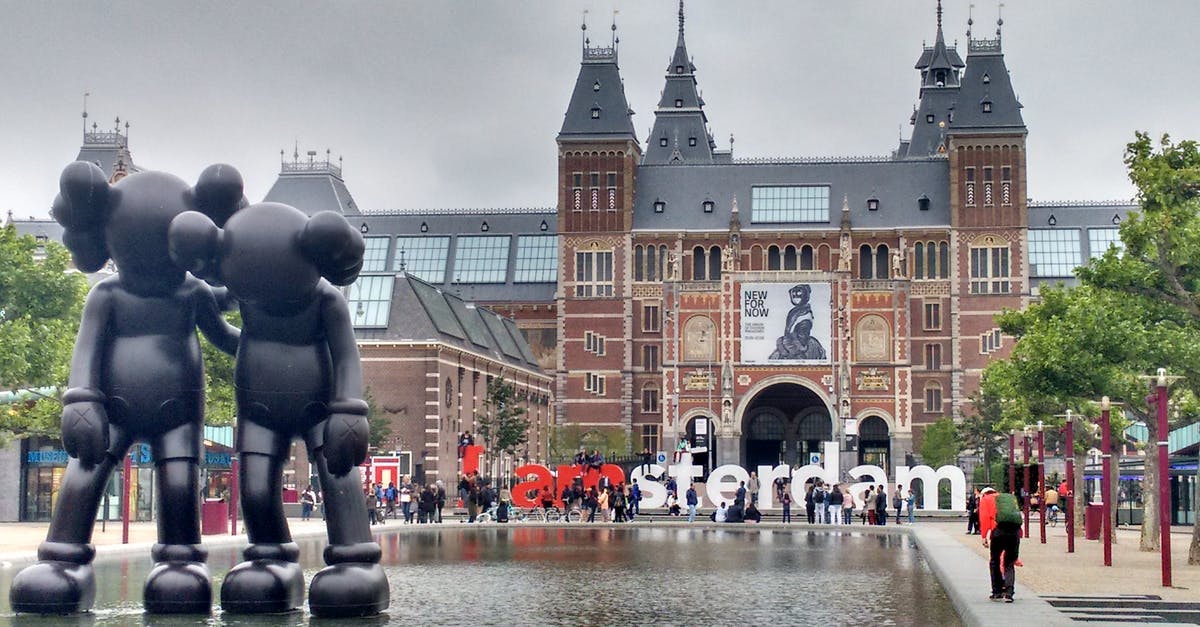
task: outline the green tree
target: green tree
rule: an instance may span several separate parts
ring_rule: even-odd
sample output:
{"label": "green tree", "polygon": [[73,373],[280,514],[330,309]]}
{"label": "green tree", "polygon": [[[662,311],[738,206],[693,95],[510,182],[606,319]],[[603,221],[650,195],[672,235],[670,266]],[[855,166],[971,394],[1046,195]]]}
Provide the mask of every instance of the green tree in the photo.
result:
{"label": "green tree", "polygon": [[501,375],[493,378],[489,384],[482,411],[474,414],[476,434],[486,448],[486,453],[491,463],[493,478],[499,473],[497,465],[501,452],[515,457],[517,448],[527,441],[530,422],[525,416],[527,410],[517,404],[515,386]]}
{"label": "green tree", "polygon": [[[1140,211],[1125,220],[1120,229],[1124,252],[1118,255],[1112,252],[1081,270],[1078,275],[1087,283],[1126,295],[1176,307],[1195,324],[1200,323],[1200,176],[1200,151],[1196,142],[1191,140],[1174,143],[1166,134],[1155,144],[1147,133],[1138,132],[1126,149],[1125,160],[1130,178],[1137,188],[1137,200]],[[1155,550],[1158,542],[1157,491],[1149,480],[1146,487],[1147,524],[1143,525],[1142,550]],[[1173,386],[1174,390],[1189,389],[1194,395],[1200,383],[1193,372],[1164,360],[1150,367],[1166,367],[1174,374],[1183,374],[1185,378]],[[1200,564],[1200,526],[1194,526],[1189,563]],[[1150,442],[1167,436],[1158,433],[1155,421],[1147,421]],[[1146,473],[1148,480],[1157,462],[1154,455],[1146,455]],[[1151,500],[1155,506],[1151,514]]]}
{"label": "green tree", "polygon": [[393,433],[391,415],[387,412],[380,410],[373,396],[371,389],[368,387],[364,392],[365,400],[368,406],[369,444],[370,449],[374,451],[387,448],[392,442]]}
{"label": "green tree", "polygon": [[[218,349],[201,334],[199,334],[205,369],[206,389],[205,424],[212,426],[232,426],[236,415],[236,401],[234,380],[235,366],[235,358]],[[238,328],[242,327],[240,312],[234,311],[223,314],[228,322]]]}
{"label": "green tree", "polygon": [[946,465],[955,465],[960,449],[960,443],[958,437],[958,429],[952,418],[944,417],[925,427],[920,453],[923,462],[932,467],[936,468]]}
{"label": "green tree", "polygon": [[71,269],[70,257],[65,248],[54,242],[37,242],[32,236],[18,236],[14,226],[10,224],[0,228],[0,388],[13,392],[10,402],[0,410],[0,437],[40,435],[58,436],[60,427],[61,404],[59,397],[67,381],[71,353],[87,289],[85,276]]}

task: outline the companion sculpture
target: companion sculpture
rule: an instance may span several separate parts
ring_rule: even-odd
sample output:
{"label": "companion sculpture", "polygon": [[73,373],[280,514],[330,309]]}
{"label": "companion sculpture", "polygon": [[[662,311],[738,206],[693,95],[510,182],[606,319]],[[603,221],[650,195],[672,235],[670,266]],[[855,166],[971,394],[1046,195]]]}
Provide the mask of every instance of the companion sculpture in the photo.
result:
{"label": "companion sculpture", "polygon": [[[152,613],[209,613],[212,602],[211,584],[199,535],[199,465],[204,402],[204,377],[196,326],[220,349],[237,354],[236,381],[241,497],[250,544],[244,558],[225,578],[221,592],[223,610],[234,613],[282,612],[302,604],[304,579],[282,509],[282,469],[294,437],[303,438],[324,490],[330,541],[324,555],[327,565],[310,583],[310,608],[316,616],[343,617],[375,614],[388,607],[388,582],[378,563],[382,552],[371,536],[356,467],[366,456],[368,430],[359,359],[345,298],[334,286],[352,283],[362,265],[363,239],[338,213],[322,212],[310,217],[292,207],[270,202],[246,207],[240,174],[228,165],[209,166],[193,188],[165,172],[139,172],[110,185],[98,167],[78,161],[65,168],[52,214],[65,227],[64,240],[80,270],[94,272],[113,260],[119,273],[98,283],[88,296],[63,400],[63,441],[70,458],[46,541],[38,549],[39,562],[18,573],[9,594],[14,611],[61,615],[91,609],[95,594],[91,533],[103,489],[116,465],[135,440],[149,440],[156,466],[159,541],[151,551],[156,564],[144,586],[145,609]],[[241,309],[244,327],[240,334],[220,316],[219,293],[209,286],[222,284]]]}

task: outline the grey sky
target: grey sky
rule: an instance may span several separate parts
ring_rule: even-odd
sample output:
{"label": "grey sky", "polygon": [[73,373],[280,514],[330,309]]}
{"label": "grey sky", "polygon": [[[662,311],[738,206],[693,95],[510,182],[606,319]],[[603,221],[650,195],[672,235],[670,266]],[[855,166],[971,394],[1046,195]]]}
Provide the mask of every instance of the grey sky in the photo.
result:
{"label": "grey sky", "polygon": [[[0,0],[0,124],[8,145],[0,154],[0,208],[21,216],[45,215],[62,169],[81,143],[81,95],[88,90],[90,119],[109,129],[115,116],[132,122],[130,143],[137,164],[194,179],[207,163],[229,162],[244,172],[249,199],[259,201],[276,178],[280,148],[344,155],[344,176],[359,206],[367,210],[472,207],[553,206],[555,199],[555,143],[580,61],[580,17],[585,8],[593,43],[608,43],[613,9],[619,9],[620,64],[639,137],[644,141],[675,41],[677,4],[673,0],[413,2],[173,1],[58,2]],[[919,82],[913,64],[935,31],[933,0],[739,1],[690,0],[685,31],[712,129],[721,149],[735,134],[735,157],[884,155],[906,134]],[[1194,40],[1200,5],[1193,0],[1005,0],[1005,56],[1028,123],[1030,195],[1037,200],[1130,198],[1132,192],[1120,160],[1135,128],[1200,140],[1200,50]],[[966,2],[946,1],[945,34],[965,54]],[[975,1],[975,36],[994,37],[997,2]]]}

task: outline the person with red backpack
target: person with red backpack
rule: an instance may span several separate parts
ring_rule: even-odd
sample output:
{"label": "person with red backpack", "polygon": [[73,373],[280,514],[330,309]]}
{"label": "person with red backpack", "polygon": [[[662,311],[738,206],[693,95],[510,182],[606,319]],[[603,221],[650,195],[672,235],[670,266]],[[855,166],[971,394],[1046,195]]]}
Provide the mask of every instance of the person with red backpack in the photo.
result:
{"label": "person with red backpack", "polygon": [[1019,552],[1022,516],[1016,496],[1010,493],[999,494],[992,487],[986,487],[982,491],[979,507],[980,517],[980,528],[983,546],[990,549],[989,569],[991,577],[991,593],[990,600],[1012,603],[1015,583],[1015,567],[1020,565]]}

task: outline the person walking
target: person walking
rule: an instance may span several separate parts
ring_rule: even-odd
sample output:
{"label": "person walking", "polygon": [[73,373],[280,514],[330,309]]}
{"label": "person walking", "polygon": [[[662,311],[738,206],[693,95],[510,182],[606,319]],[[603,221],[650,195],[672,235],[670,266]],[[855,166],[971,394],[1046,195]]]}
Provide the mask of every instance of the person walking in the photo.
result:
{"label": "person walking", "polygon": [[864,492],[864,501],[863,514],[864,524],[872,526],[876,524],[875,511],[875,490],[874,486],[869,486]]}
{"label": "person walking", "polygon": [[910,487],[905,501],[908,523],[913,525],[914,521],[915,496],[912,489]]}
{"label": "person walking", "polygon": [[316,504],[316,496],[311,485],[308,485],[305,489],[300,498],[302,509],[302,520],[309,520]]}
{"label": "person walking", "polygon": [[815,524],[815,512],[816,508],[815,495],[817,491],[816,482],[814,481],[806,486],[805,499],[806,516],[808,524]]}
{"label": "person walking", "polygon": [[694,522],[699,501],[697,492],[696,492],[694,483],[691,483],[686,493],[686,504],[688,508],[688,522],[690,523]]}
{"label": "person walking", "polygon": [[[405,524],[411,524],[413,520],[412,503],[413,497],[411,484],[406,477],[403,485],[399,490],[399,499]],[[394,514],[394,506],[393,511]]]}
{"label": "person walking", "polygon": [[611,522],[611,488],[607,488],[605,489],[600,489],[597,497],[598,509],[602,517],[602,521],[607,522]]}
{"label": "person walking", "polygon": [[901,511],[904,500],[902,493],[902,485],[897,484],[892,496],[892,503],[896,512],[896,523],[900,525],[901,519]]}
{"label": "person walking", "polygon": [[983,490],[980,505],[980,525],[983,546],[990,551],[989,569],[991,584],[991,600],[1012,603],[1015,584],[1015,566],[1020,565],[1019,553],[1022,517],[1016,496],[1010,493],[999,494],[993,489],[988,487]]}
{"label": "person walking", "polygon": [[588,517],[587,522],[591,523],[595,521],[595,517],[599,504],[597,489],[594,487],[589,489],[585,498],[585,505],[588,511]]}
{"label": "person walking", "polygon": [[443,481],[439,478],[436,482],[435,497],[436,495],[436,523],[443,523],[443,511],[446,501],[446,493]]}
{"label": "person walking", "polygon": [[620,485],[613,491],[611,499],[613,511],[613,522],[619,523],[626,522],[626,517],[627,499],[625,489],[623,485]]}
{"label": "person walking", "polygon": [[782,523],[791,523],[791,513],[792,497],[790,491],[784,491],[780,497],[780,501],[782,506]]}
{"label": "person walking", "polygon": [[749,494],[750,504],[757,505],[759,497],[760,483],[757,473],[755,471],[751,471],[747,485],[747,490]]}
{"label": "person walking", "polygon": [[887,500],[888,496],[885,484],[880,484],[877,489],[875,502],[876,524],[882,526],[887,525]]}
{"label": "person walking", "polygon": [[374,493],[369,489],[364,489],[364,497],[370,525],[374,525],[378,523],[377,516],[377,500]]}
{"label": "person walking", "polygon": [[979,510],[980,488],[975,488],[968,496],[966,505],[968,516],[968,521],[966,535],[979,534]]}
{"label": "person walking", "polygon": [[843,522],[844,525],[851,525],[852,523],[853,509],[855,504],[853,496],[849,488],[847,488],[843,493],[843,506],[842,510]]}
{"label": "person walking", "polygon": [[633,521],[636,515],[640,514],[640,502],[642,497],[640,487],[638,484],[638,480],[634,478],[630,487],[628,517],[630,521]]}

